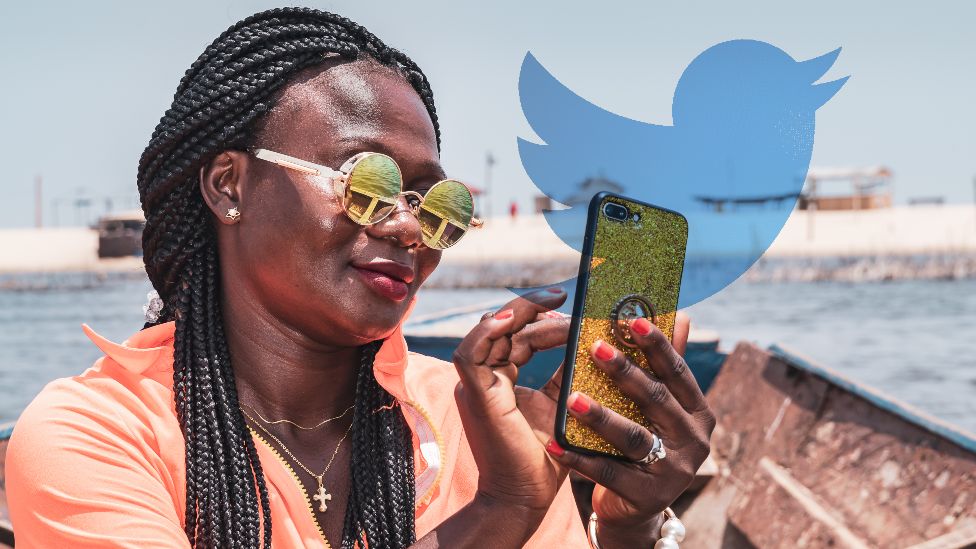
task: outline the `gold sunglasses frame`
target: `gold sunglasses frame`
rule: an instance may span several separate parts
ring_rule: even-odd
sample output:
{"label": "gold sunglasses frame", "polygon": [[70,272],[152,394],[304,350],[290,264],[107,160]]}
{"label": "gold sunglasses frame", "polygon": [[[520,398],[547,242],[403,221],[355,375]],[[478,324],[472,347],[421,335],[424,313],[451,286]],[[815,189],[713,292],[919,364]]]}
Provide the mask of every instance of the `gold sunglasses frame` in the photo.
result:
{"label": "gold sunglasses frame", "polygon": [[[440,184],[448,182],[464,183],[451,179],[440,180],[423,194],[413,191],[403,191],[402,172],[394,159],[385,154],[373,152],[361,152],[348,159],[338,170],[266,149],[253,149],[252,154],[259,159],[267,161],[288,169],[330,180],[333,185],[333,190],[340,205],[348,218],[361,226],[368,226],[381,222],[394,212],[401,197],[413,197],[417,199],[416,204],[407,199],[406,203],[412,214],[419,219],[420,209],[429,193]],[[362,220],[370,216],[380,201],[388,203],[385,197],[372,196],[372,202],[363,215],[358,218],[347,209],[343,199],[348,185],[348,179],[358,163],[371,155],[379,155],[387,157],[395,165],[400,176],[400,192],[393,199],[394,207],[381,217],[371,222],[363,223]],[[440,226],[432,238],[436,243],[449,223],[465,231],[450,247],[454,245],[472,228],[481,228],[485,222],[479,218],[472,216],[466,227],[442,217]]]}

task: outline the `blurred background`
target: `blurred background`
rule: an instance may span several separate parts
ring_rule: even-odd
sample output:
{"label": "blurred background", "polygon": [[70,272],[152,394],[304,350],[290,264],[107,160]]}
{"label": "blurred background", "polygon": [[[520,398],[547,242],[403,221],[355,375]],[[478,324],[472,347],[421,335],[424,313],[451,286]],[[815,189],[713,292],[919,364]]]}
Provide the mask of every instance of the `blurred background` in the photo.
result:
{"label": "blurred background", "polygon": [[[716,331],[724,341],[783,342],[933,413],[976,431],[976,296],[972,255],[976,250],[976,149],[973,58],[976,41],[967,24],[976,8],[960,3],[952,13],[872,2],[786,6],[771,1],[725,5],[606,2],[598,8],[585,3],[538,4],[422,2],[389,5],[376,2],[313,2],[308,5],[345,14],[413,57],[432,80],[444,131],[443,162],[449,174],[480,188],[479,209],[498,230],[471,236],[445,256],[445,266],[430,285],[496,288],[575,273],[577,258],[536,215],[539,205],[550,206],[521,168],[515,137],[534,138],[518,104],[517,79],[523,56],[529,50],[570,89],[608,110],[647,122],[670,124],[671,95],[682,70],[699,52],[725,39],[750,38],[772,42],[798,60],[845,48],[824,80],[853,75],[845,87],[817,113],[817,133],[806,191],[822,201],[819,209],[797,210],[766,258],[791,258],[752,270],[736,284],[690,311],[696,324]],[[148,283],[141,279],[139,258],[98,260],[99,234],[104,255],[133,255],[140,218],[134,179],[138,158],[184,71],[214,36],[239,19],[277,4],[255,1],[138,3],[120,2],[8,2],[0,12],[0,72],[6,76],[0,104],[0,181],[5,197],[0,204],[0,372],[0,418],[12,419],[48,379],[79,372],[98,355],[77,326],[84,321],[112,338],[125,338],[138,328]],[[467,264],[499,255],[499,247],[512,259],[491,275],[475,275]],[[541,253],[549,259],[525,273],[517,264]],[[590,181],[586,189],[612,188],[613,182]]]}
{"label": "blurred background", "polygon": [[[569,88],[605,109],[646,122],[671,124],[671,96],[680,73],[697,54],[719,42],[742,37],[766,41],[803,60],[843,46],[841,55],[824,80],[852,75],[843,89],[817,113],[816,139],[804,194],[776,242],[756,265],[724,291],[690,308],[697,343],[724,358],[740,341],[790,350],[776,360],[823,365],[865,398],[883,395],[882,404],[964,447],[976,429],[976,150],[974,87],[976,4],[958,2],[929,8],[918,4],[825,1],[800,5],[779,2],[687,3],[640,2],[470,3],[425,0],[405,3],[362,1],[303,2],[348,16],[412,57],[427,73],[434,90],[443,131],[443,165],[450,176],[470,183],[488,227],[445,253],[443,265],[422,294],[412,322],[418,345],[443,343],[465,328],[465,315],[509,298],[508,285],[542,284],[575,275],[579,255],[559,240],[538,213],[541,209],[571,203],[575,194],[615,188],[613,180],[583,180],[565,197],[542,196],[522,169],[515,137],[534,138],[520,108],[516,82],[523,57],[529,50]],[[276,5],[268,1],[162,2],[5,2],[0,9],[0,190],[0,420],[12,421],[47,381],[83,372],[101,354],[80,331],[81,322],[119,342],[141,328],[148,284],[138,255],[142,219],[135,186],[136,161],[187,67],[220,32],[243,17]],[[969,511],[959,511],[928,539],[952,530]],[[748,383],[729,399],[750,402]],[[976,503],[950,498],[945,509]],[[732,213],[745,206],[730,203],[716,206]]]}

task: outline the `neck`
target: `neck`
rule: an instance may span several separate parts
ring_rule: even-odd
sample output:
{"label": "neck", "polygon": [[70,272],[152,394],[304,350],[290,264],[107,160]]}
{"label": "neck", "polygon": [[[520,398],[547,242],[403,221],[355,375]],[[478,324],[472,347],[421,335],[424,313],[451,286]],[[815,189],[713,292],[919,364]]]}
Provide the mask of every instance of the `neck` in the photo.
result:
{"label": "neck", "polygon": [[337,416],[355,402],[356,382],[362,352],[358,345],[345,346],[315,341],[278,319],[252,305],[259,301],[230,295],[223,303],[226,336],[233,362],[237,388],[241,405],[271,420],[286,419],[304,425],[313,425],[327,418]]}

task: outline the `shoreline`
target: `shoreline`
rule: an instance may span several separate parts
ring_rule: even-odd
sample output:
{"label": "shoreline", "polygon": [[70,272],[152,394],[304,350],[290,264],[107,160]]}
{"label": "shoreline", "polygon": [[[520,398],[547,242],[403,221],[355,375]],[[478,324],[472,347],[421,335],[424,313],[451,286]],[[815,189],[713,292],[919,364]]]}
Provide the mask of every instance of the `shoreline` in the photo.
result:
{"label": "shoreline", "polygon": [[[767,252],[743,275],[743,280],[754,283],[839,281],[846,282],[868,282],[902,280],[950,280],[976,278],[976,207],[968,205],[904,206],[876,210],[815,212],[795,210]],[[580,254],[559,239],[540,214],[511,219],[506,217],[488,219],[485,229],[473,231],[443,256],[440,265],[426,285],[435,288],[485,288],[541,285],[576,276]],[[96,230],[83,228],[0,229],[0,289],[15,289],[29,285],[26,281],[85,273],[93,277],[145,276],[141,257],[97,258],[98,234]],[[734,212],[720,215],[748,215]]]}

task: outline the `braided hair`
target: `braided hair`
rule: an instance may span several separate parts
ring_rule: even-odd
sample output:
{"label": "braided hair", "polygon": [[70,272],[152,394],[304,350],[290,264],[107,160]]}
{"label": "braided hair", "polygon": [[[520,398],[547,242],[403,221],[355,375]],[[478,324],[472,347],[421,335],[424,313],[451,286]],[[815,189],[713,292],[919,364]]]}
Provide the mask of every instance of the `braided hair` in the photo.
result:
{"label": "braided hair", "polygon": [[[199,192],[197,172],[223,150],[248,148],[265,114],[270,110],[291,77],[336,55],[350,61],[366,57],[398,72],[414,87],[428,111],[440,147],[440,132],[429,82],[414,62],[354,22],[334,14],[306,8],[281,8],[255,14],[225,30],[192,64],[180,82],[171,107],[163,115],[141,157],[138,170],[138,189],[146,220],[143,236],[144,264],[150,280],[164,303],[158,320],[145,326],[175,320],[174,365],[174,396],[177,416],[186,442],[186,472],[185,531],[192,547],[270,547],[272,528],[267,487],[254,444],[240,410],[220,304],[220,268],[213,217]],[[363,347],[357,381],[352,441],[351,490],[344,520],[342,548],[365,542],[372,548],[403,547],[415,542],[414,506],[415,490],[413,454],[409,430],[393,396],[380,387],[371,371],[379,341]]]}

